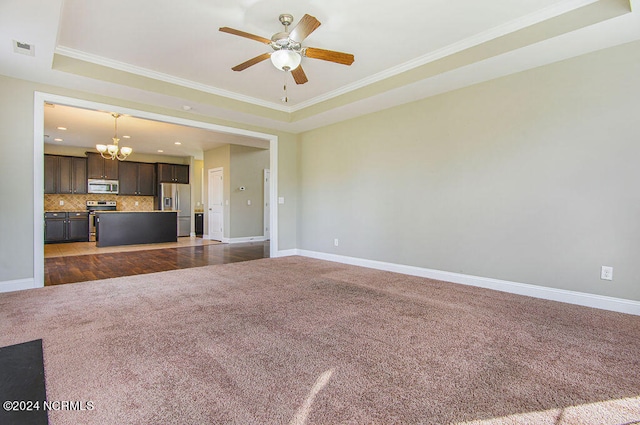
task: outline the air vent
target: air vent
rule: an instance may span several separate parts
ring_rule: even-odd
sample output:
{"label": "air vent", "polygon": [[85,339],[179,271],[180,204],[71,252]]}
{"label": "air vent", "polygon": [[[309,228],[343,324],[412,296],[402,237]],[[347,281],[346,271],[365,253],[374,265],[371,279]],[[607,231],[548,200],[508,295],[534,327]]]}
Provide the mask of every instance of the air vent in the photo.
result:
{"label": "air vent", "polygon": [[35,45],[18,41],[17,40],[13,40],[13,42],[14,52],[30,56],[35,56]]}

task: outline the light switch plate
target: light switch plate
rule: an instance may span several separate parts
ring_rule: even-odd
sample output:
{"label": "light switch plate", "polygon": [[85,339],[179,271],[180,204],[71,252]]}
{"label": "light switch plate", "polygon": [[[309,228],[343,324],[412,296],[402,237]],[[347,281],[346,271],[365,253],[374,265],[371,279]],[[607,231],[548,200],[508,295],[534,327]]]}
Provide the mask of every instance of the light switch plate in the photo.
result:
{"label": "light switch plate", "polygon": [[285,202],[285,198],[283,197],[278,197],[278,204],[284,204]]}

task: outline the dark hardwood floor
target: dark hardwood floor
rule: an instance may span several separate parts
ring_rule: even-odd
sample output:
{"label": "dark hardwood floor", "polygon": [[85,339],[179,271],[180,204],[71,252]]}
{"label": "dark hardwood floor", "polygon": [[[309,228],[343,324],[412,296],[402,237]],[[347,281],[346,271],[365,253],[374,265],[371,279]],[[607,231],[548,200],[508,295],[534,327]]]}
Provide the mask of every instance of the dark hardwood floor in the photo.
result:
{"label": "dark hardwood floor", "polygon": [[57,257],[45,259],[45,286],[103,279],[195,267],[246,261],[269,257],[270,242],[256,242],[239,244],[222,244],[139,251]]}

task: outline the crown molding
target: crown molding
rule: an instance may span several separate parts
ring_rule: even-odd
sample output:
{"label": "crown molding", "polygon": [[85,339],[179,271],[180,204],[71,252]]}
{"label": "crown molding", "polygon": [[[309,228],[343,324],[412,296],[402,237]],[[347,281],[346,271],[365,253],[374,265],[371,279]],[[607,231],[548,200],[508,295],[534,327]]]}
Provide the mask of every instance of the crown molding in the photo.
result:
{"label": "crown molding", "polygon": [[157,80],[184,87],[208,93],[259,106],[284,112],[291,113],[291,108],[272,102],[265,101],[257,98],[240,94],[189,80],[162,73],[122,62],[91,54],[64,46],[56,46],[55,53],[60,55],[106,67]]}
{"label": "crown molding", "polygon": [[291,107],[292,112],[295,112],[378,82],[454,54],[461,52],[467,49],[555,17],[579,8],[595,3],[600,0],[566,0],[564,1],[480,33],[414,59],[388,69],[348,85],[300,103]]}

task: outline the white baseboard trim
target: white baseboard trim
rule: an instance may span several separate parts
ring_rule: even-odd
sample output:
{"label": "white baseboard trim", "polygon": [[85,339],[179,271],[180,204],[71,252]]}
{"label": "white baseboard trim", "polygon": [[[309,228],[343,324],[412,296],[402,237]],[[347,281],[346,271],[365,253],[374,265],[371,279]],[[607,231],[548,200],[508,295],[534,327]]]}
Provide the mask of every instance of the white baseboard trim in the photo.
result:
{"label": "white baseboard trim", "polygon": [[212,238],[207,234],[203,235],[203,239],[208,240],[218,240],[223,243],[233,244],[237,243],[256,242],[263,242],[270,239],[263,236],[244,237],[236,238],[228,238],[224,237],[221,239],[214,239]]}
{"label": "white baseboard trim", "polygon": [[302,255],[300,254],[299,254],[299,250],[295,249],[291,249],[287,250],[283,250],[277,251],[276,256],[277,257],[284,257],[298,255]]}
{"label": "white baseboard trim", "polygon": [[8,292],[21,290],[28,289],[32,289],[38,287],[35,282],[34,278],[25,278],[27,279],[22,279],[7,281],[0,282],[0,292]]}
{"label": "white baseboard trim", "polygon": [[254,236],[252,237],[228,238],[224,238],[223,242],[229,243],[232,244],[240,243],[255,242],[262,242],[268,240],[263,236]]}
{"label": "white baseboard trim", "polygon": [[296,249],[296,250],[279,251],[279,254],[284,252],[288,255],[296,255],[359,266],[444,281],[496,290],[510,293],[589,307],[636,315],[640,315],[640,302],[633,300],[623,299],[600,295],[534,285],[476,276],[417,267],[325,253],[305,250]]}

